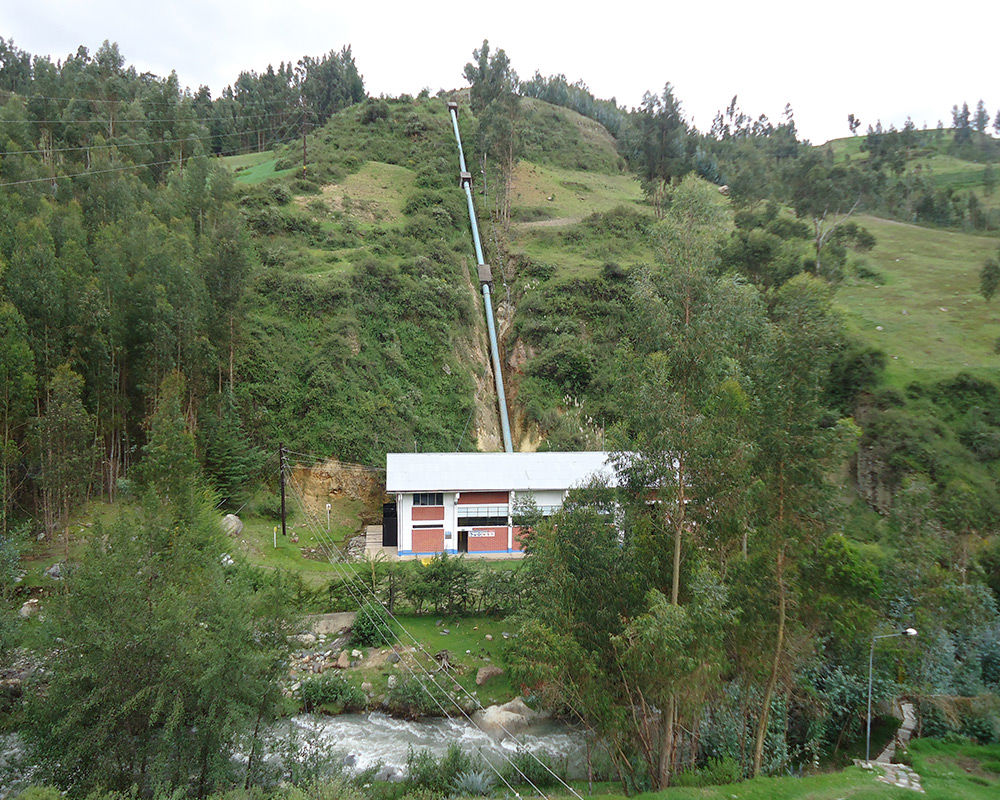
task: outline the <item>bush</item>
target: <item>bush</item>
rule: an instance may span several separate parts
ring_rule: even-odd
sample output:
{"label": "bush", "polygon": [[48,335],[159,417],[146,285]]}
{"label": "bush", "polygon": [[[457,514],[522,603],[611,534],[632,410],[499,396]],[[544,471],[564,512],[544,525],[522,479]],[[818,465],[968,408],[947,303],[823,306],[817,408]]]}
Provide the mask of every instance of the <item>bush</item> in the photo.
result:
{"label": "bush", "polygon": [[511,785],[525,784],[529,783],[540,789],[557,785],[562,781],[566,780],[566,763],[555,763],[550,753],[543,750],[536,751],[520,750],[511,756],[508,768],[504,777]]}
{"label": "bush", "polygon": [[383,100],[368,100],[363,108],[361,115],[361,122],[364,124],[371,124],[381,119],[388,119],[390,111],[388,104]]}
{"label": "bush", "polygon": [[693,770],[687,770],[677,773],[672,780],[672,785],[684,787],[696,787],[722,785],[738,782],[743,778],[739,763],[733,757],[711,758],[703,767]]}
{"label": "bush", "polygon": [[410,786],[427,790],[439,796],[445,796],[451,794],[460,775],[465,775],[471,772],[472,764],[470,757],[462,751],[459,745],[452,743],[444,755],[439,761],[428,750],[416,751],[410,748],[407,758],[407,782]]}
{"label": "bush", "polygon": [[460,796],[489,796],[492,792],[495,782],[494,776],[485,770],[458,773],[452,785],[454,793]]}
{"label": "bush", "polygon": [[351,630],[351,642],[356,645],[363,646],[377,646],[389,643],[395,638],[388,619],[382,609],[369,605],[359,610]]}
{"label": "bush", "polygon": [[344,710],[360,710],[366,707],[367,697],[361,689],[349,683],[345,677],[335,673],[327,672],[321,676],[305,680],[300,687],[299,696],[305,710],[310,713],[322,706],[338,706]]}
{"label": "bush", "polygon": [[419,719],[426,716],[441,714],[441,708],[448,708],[452,701],[439,689],[432,683],[423,684],[415,678],[410,678],[399,683],[387,693],[385,705],[390,714],[410,719]]}

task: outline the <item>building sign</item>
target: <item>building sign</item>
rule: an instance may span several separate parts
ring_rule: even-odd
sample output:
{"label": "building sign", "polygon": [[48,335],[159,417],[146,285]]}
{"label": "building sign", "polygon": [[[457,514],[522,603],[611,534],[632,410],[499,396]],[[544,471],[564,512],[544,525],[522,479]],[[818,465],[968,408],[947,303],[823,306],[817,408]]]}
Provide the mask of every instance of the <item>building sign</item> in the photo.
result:
{"label": "building sign", "polygon": [[474,530],[469,532],[469,538],[490,538],[494,537],[495,533],[489,530]]}

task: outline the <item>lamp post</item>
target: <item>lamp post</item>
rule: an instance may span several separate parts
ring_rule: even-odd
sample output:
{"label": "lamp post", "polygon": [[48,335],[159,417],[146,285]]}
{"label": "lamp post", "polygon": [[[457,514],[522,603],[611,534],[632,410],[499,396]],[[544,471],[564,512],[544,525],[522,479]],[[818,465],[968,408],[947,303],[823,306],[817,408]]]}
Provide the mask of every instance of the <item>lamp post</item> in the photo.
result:
{"label": "lamp post", "polygon": [[902,631],[887,634],[875,635],[872,638],[869,663],[868,695],[867,710],[866,741],[866,763],[870,763],[871,712],[872,704],[873,672],[873,660],[876,641],[880,639],[902,636],[917,636],[917,631],[913,628],[908,628]]}

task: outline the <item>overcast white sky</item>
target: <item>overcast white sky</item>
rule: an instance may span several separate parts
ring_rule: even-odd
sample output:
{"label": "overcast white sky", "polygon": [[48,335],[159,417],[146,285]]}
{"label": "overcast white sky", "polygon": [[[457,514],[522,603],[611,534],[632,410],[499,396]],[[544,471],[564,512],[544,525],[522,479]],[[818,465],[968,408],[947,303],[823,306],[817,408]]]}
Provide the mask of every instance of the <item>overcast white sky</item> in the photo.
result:
{"label": "overcast white sky", "polygon": [[655,91],[672,82],[688,116],[703,130],[736,93],[745,111],[778,119],[787,101],[793,105],[800,134],[816,142],[847,135],[846,116],[853,111],[866,126],[877,118],[901,126],[909,113],[918,126],[934,127],[940,118],[949,124],[952,104],[984,98],[993,120],[1000,102],[1000,2],[991,0],[955,5],[876,0],[823,3],[788,0],[583,3],[507,0],[491,3],[282,0],[183,0],[155,3],[114,0],[6,0],[0,8],[0,34],[30,52],[62,58],[82,44],[94,51],[105,38],[117,41],[129,64],[164,76],[174,68],[185,86],[209,85],[215,95],[244,69],[256,69],[351,44],[369,93],[396,94],[462,86],[461,68],[484,38],[505,49],[521,77],[562,72],[571,80],[583,79],[597,95],[635,106],[647,88]]}

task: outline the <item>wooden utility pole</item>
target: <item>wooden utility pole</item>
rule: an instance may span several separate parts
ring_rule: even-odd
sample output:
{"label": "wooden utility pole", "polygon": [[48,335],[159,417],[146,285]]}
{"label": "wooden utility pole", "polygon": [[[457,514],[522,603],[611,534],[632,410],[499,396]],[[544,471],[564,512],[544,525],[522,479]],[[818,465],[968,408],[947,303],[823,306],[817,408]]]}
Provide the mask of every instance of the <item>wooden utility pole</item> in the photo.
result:
{"label": "wooden utility pole", "polygon": [[302,124],[302,171],[304,176],[306,172],[307,158],[307,137],[308,121],[304,120]]}
{"label": "wooden utility pole", "polygon": [[283,536],[287,536],[286,527],[286,513],[285,490],[285,450],[282,442],[279,446],[279,463],[280,485],[281,513],[281,527]]}

